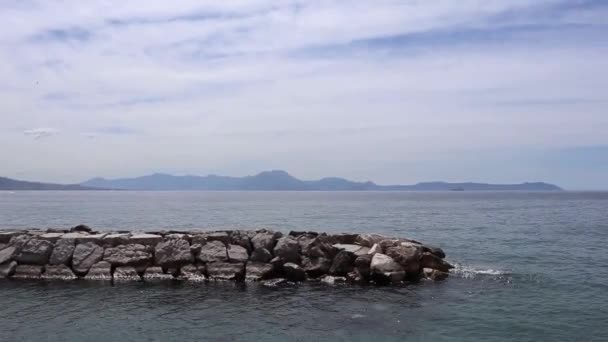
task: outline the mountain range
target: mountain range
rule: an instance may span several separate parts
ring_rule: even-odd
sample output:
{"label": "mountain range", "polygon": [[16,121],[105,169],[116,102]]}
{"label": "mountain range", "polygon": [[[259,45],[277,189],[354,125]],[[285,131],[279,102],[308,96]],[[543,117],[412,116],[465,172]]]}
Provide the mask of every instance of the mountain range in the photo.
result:
{"label": "mountain range", "polygon": [[253,191],[388,191],[488,191],[506,190],[515,191],[519,190],[530,191],[553,191],[562,189],[555,185],[541,182],[513,184],[459,183],[437,182],[428,182],[411,185],[379,185],[372,182],[355,182],[343,178],[331,177],[310,181],[297,179],[285,171],[274,170],[272,171],[265,171],[253,176],[233,177],[215,175],[201,176],[177,176],[159,173],[140,177],[114,179],[94,178],[84,182],[79,185],[89,188],[96,188],[130,190],[195,190],[228,191],[232,190]]}
{"label": "mountain range", "polygon": [[0,190],[66,190],[102,190],[95,188],[90,188],[82,185],[76,184],[64,185],[60,184],[46,183],[23,181],[2,177],[0,177]]}

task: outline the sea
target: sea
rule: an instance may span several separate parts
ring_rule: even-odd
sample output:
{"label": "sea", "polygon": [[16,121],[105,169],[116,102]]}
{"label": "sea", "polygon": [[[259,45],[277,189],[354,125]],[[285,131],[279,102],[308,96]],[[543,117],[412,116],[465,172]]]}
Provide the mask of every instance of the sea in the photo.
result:
{"label": "sea", "polygon": [[411,238],[441,247],[456,267],[447,281],[418,283],[392,287],[313,283],[269,287],[254,283],[121,283],[0,280],[0,341],[422,341],[608,341],[608,192],[144,192],[114,191],[80,192],[0,192],[0,228],[66,228],[82,223],[99,230],[123,230],[269,228],[285,232],[292,230],[311,230],[325,232],[364,232]]}

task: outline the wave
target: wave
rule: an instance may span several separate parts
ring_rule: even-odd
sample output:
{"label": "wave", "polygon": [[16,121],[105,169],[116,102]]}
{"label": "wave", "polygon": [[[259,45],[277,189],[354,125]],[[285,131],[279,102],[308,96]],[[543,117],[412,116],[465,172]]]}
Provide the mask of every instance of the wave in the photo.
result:
{"label": "wave", "polygon": [[464,265],[456,263],[454,265],[455,267],[450,273],[458,277],[468,279],[486,276],[490,276],[499,277],[512,275],[510,271],[494,269],[492,268],[479,267],[468,265]]}

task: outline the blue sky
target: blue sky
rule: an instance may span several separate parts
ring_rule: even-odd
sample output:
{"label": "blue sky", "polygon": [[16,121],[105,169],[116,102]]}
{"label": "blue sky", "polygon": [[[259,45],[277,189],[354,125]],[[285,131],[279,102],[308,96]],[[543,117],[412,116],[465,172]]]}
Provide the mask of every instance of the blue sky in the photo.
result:
{"label": "blue sky", "polygon": [[501,182],[550,181],[571,189],[608,189],[608,1],[558,0],[296,1],[241,0],[152,2],[146,1],[0,1],[0,18],[5,29],[0,32],[0,160],[3,177],[75,183],[94,176],[119,177],[154,173],[247,175],[267,169],[284,169],[301,178],[339,176],[388,184],[436,180]]}

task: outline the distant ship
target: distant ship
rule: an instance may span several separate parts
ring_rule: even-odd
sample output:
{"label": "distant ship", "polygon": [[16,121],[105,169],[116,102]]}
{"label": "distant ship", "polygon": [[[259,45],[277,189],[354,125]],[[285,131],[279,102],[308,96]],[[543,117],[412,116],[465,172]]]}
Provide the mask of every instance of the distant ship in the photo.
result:
{"label": "distant ship", "polygon": [[457,188],[450,189],[450,191],[465,191],[465,189],[461,187],[457,187]]}

